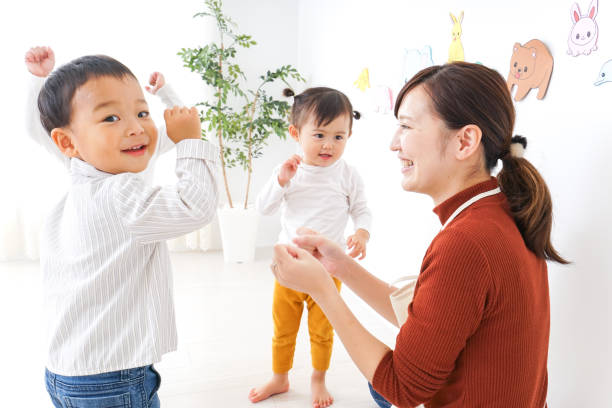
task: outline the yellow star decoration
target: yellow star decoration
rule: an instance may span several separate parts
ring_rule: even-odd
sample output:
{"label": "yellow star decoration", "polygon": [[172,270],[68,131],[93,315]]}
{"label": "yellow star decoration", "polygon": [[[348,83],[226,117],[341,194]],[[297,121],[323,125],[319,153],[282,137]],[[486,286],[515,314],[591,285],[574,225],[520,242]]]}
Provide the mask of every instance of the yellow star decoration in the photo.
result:
{"label": "yellow star decoration", "polygon": [[367,68],[364,68],[361,72],[358,78],[354,83],[362,92],[365,92],[366,88],[370,88],[369,76],[369,72]]}

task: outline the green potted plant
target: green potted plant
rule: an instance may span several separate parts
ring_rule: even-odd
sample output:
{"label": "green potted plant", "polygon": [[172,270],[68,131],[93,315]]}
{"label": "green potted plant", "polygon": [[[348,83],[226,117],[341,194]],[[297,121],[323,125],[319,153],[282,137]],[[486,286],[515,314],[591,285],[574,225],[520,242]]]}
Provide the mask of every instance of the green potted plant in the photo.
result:
{"label": "green potted plant", "polygon": [[[214,18],[219,36],[217,41],[198,48],[182,48],[178,54],[182,58],[185,67],[198,74],[205,83],[213,89],[213,100],[198,103],[201,120],[203,124],[202,138],[215,137],[219,145],[222,172],[228,207],[218,210],[218,214],[225,261],[243,262],[253,260],[258,217],[253,208],[249,206],[249,196],[254,159],[260,157],[269,137],[273,135],[286,140],[287,120],[291,105],[266,93],[266,86],[280,80],[291,88],[287,80],[305,81],[292,65],[285,65],[259,76],[258,86],[254,89],[248,89],[246,85],[246,75],[235,60],[239,48],[249,48],[257,44],[250,35],[235,33],[236,24],[222,12],[222,0],[205,0],[206,10],[193,16]],[[246,173],[246,189],[242,206],[234,206],[228,182],[227,169],[240,166]]]}

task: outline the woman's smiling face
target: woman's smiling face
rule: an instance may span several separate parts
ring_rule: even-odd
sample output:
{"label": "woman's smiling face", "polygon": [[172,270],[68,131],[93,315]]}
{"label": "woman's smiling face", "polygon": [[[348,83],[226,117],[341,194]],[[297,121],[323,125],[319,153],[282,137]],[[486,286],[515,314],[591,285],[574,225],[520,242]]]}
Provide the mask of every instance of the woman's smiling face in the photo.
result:
{"label": "woman's smiling face", "polygon": [[391,144],[391,151],[397,151],[401,163],[402,185],[404,190],[426,194],[435,198],[445,188],[446,182],[450,177],[451,161],[447,149],[447,144],[451,132],[446,127],[443,121],[434,114],[430,98],[423,86],[418,86],[404,96],[397,113],[399,123]]}

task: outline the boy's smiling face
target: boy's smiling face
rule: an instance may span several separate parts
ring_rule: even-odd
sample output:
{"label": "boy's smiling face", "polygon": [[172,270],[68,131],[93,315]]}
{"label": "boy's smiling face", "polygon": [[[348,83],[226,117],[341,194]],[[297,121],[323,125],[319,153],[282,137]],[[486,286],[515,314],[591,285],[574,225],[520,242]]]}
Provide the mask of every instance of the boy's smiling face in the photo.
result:
{"label": "boy's smiling face", "polygon": [[109,76],[102,76],[89,80],[77,89],[72,100],[72,116],[69,125],[61,129],[55,129],[60,133],[51,136],[55,142],[66,155],[79,158],[102,171],[113,174],[143,171],[154,153],[157,143],[157,130],[153,121],[150,117],[148,107],[139,83],[131,75],[120,78]]}

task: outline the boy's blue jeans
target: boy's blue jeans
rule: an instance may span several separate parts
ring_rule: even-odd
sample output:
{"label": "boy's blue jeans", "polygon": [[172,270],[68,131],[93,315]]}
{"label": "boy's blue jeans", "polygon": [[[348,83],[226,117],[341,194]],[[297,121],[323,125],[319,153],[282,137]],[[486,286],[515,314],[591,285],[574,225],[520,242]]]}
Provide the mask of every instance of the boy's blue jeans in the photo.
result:
{"label": "boy's blue jeans", "polygon": [[46,388],[56,408],[160,408],[160,402],[157,394],[161,381],[161,377],[151,364],[149,366],[85,376],[61,376],[46,370]]}

